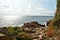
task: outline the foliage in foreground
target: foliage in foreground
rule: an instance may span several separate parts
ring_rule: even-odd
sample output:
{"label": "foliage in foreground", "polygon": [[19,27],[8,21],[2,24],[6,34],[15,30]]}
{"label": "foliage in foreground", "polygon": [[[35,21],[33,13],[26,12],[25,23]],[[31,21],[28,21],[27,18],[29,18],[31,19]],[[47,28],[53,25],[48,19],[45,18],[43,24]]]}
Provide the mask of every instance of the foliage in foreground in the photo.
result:
{"label": "foliage in foreground", "polygon": [[32,36],[28,33],[25,32],[22,28],[23,27],[14,27],[10,26],[8,27],[4,27],[4,29],[5,29],[13,36],[11,37],[16,36],[16,39],[19,40],[17,39],[22,40],[32,40]]}

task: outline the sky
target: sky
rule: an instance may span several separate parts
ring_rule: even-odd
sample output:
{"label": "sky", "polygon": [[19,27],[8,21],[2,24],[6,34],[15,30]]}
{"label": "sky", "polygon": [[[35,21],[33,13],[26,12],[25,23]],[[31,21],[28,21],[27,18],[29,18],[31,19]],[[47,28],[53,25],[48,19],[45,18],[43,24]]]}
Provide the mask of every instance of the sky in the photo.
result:
{"label": "sky", "polygon": [[33,15],[46,16],[54,16],[54,15],[56,8],[56,0],[0,0],[0,15],[21,15],[19,16],[28,15]]}

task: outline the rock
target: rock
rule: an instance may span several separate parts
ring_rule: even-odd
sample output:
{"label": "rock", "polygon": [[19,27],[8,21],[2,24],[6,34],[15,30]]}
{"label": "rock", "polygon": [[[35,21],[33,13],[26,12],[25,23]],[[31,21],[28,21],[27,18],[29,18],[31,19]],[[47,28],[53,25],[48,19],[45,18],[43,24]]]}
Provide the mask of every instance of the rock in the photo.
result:
{"label": "rock", "polygon": [[45,27],[45,25],[40,25],[41,27]]}
{"label": "rock", "polygon": [[27,22],[28,23],[24,23],[23,27],[27,27],[30,28],[30,27],[34,28],[39,27],[45,27],[45,25],[42,25],[37,22],[34,21],[29,23]]}
{"label": "rock", "polygon": [[48,20],[50,21],[47,21],[46,25],[48,26],[52,20]]}
{"label": "rock", "polygon": [[[37,22],[33,21],[34,22],[30,22],[24,23],[24,26],[23,24],[22,28],[33,36],[33,40],[38,40],[42,39],[43,35],[44,35],[45,25],[42,25]],[[37,37],[38,35],[38,39]]]}

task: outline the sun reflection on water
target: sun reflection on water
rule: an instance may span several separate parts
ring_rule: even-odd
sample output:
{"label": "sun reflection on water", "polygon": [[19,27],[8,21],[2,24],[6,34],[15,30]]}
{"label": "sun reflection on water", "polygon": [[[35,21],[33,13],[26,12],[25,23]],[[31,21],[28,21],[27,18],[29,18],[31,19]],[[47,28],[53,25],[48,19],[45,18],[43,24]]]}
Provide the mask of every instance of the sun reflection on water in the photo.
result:
{"label": "sun reflection on water", "polygon": [[16,20],[21,17],[18,15],[6,15],[2,17],[4,18],[3,19],[7,21],[11,21]]}

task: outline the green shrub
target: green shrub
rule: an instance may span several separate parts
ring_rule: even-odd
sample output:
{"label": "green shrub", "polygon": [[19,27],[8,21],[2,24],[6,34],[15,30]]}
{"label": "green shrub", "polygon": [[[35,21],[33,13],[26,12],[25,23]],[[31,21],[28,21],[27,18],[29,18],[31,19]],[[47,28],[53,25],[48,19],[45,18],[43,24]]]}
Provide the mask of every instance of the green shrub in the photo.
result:
{"label": "green shrub", "polygon": [[21,39],[28,40],[32,40],[32,36],[28,33],[22,32],[19,33],[19,38]]}

